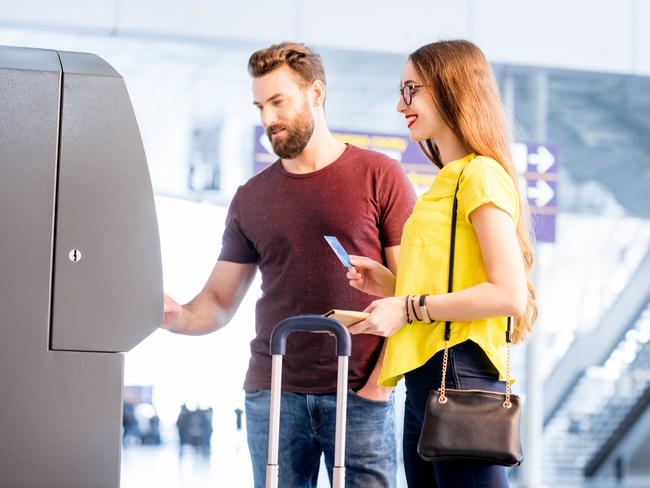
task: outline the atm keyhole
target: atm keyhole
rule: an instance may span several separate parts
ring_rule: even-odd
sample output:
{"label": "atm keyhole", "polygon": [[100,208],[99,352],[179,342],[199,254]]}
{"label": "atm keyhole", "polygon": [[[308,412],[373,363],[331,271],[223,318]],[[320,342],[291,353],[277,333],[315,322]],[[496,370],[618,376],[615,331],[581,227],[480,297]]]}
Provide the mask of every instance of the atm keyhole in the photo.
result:
{"label": "atm keyhole", "polygon": [[69,252],[69,257],[70,261],[75,262],[76,262],[80,261],[82,256],[80,250],[76,249],[74,249]]}

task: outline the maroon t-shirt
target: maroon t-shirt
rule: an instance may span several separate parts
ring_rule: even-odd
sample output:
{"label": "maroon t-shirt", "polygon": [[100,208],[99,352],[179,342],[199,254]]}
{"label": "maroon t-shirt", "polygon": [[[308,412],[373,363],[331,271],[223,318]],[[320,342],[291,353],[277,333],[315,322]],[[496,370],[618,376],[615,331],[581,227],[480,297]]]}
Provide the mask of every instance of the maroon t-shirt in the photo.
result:
{"label": "maroon t-shirt", "polygon": [[[261,271],[262,295],[256,306],[256,336],[251,343],[251,357],[244,387],[248,389],[270,389],[271,376],[270,335],[275,325],[285,318],[306,313],[321,314],[331,309],[363,310],[374,298],[349,286],[344,267],[325,241],[324,235],[336,236],[348,252],[382,261],[382,248],[399,245],[403,226],[411,212],[415,198],[412,188],[399,164],[385,155],[348,145],[340,158],[320,170],[306,174],[288,173],[279,161],[254,176],[236,192],[229,209],[219,260],[241,263],[256,263]],[[336,391],[336,372],[335,339],[329,335],[297,332],[289,335],[283,363],[283,390],[305,393],[331,393]],[[352,354],[349,364],[349,386],[354,389],[364,385],[374,367],[382,346],[382,338],[370,335],[357,335],[352,337]]]}

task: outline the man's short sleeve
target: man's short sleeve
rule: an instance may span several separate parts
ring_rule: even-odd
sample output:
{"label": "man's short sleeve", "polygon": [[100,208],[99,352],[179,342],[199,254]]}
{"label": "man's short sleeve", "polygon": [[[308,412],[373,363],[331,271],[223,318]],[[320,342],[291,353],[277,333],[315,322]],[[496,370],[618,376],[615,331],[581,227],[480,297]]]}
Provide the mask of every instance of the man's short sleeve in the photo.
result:
{"label": "man's short sleeve", "polygon": [[513,180],[503,167],[493,159],[485,157],[478,157],[470,161],[463,172],[458,195],[459,209],[464,216],[467,223],[471,224],[470,217],[471,213],[479,207],[487,203],[491,203],[509,214],[515,223],[518,219],[519,209],[519,198]]}
{"label": "man's short sleeve", "polygon": [[222,248],[218,260],[239,263],[257,263],[259,259],[259,255],[253,244],[247,237],[242,227],[240,207],[241,194],[239,189],[231,201],[227,216],[225,228],[222,239]]}
{"label": "man's short sleeve", "polygon": [[378,199],[380,206],[379,228],[382,247],[392,247],[400,244],[404,224],[412,212],[415,201],[415,194],[413,188],[400,164],[396,161],[389,159],[386,163],[387,169],[378,185]]}

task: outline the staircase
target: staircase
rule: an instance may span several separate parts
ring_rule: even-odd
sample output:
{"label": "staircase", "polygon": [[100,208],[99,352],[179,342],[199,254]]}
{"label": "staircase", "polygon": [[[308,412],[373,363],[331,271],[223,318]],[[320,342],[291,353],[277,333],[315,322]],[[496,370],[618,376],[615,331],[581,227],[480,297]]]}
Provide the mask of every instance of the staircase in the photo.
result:
{"label": "staircase", "polygon": [[596,475],[599,468],[638,419],[650,405],[650,300],[633,323],[628,331],[602,366],[588,368],[580,378],[575,388],[568,394],[546,426],[544,437],[544,460],[543,475],[545,480],[552,480],[556,486],[580,485],[584,478]]}

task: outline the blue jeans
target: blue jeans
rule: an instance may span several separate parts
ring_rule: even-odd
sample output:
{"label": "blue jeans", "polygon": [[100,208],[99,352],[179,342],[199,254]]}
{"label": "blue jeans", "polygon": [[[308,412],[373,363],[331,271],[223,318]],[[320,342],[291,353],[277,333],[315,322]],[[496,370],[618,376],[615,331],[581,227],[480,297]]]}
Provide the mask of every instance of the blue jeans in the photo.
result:
{"label": "blue jeans", "polygon": [[[427,462],[420,458],[416,451],[424,416],[426,400],[430,390],[440,388],[443,354],[441,350],[420,368],[405,374],[406,392],[403,445],[404,455],[404,465],[409,488],[505,488],[509,486],[506,473],[506,468],[477,461],[457,461]],[[473,342],[468,340],[449,349],[448,366],[445,385],[450,388],[465,389],[478,389],[505,392],[505,382],[498,381],[498,372],[481,348]]]}
{"label": "blue jeans", "polygon": [[[334,457],[336,416],[336,394],[320,395],[283,392],[281,397],[280,436],[278,459],[279,465],[279,486],[283,488],[316,488],[321,456],[323,452],[331,484]],[[346,440],[346,488],[396,487],[396,443],[394,429],[394,419],[393,398],[385,402],[367,400],[349,390],[348,397]],[[267,457],[270,398],[270,390],[246,391],[245,407],[248,442],[251,455],[256,488],[264,488],[265,482]]]}

